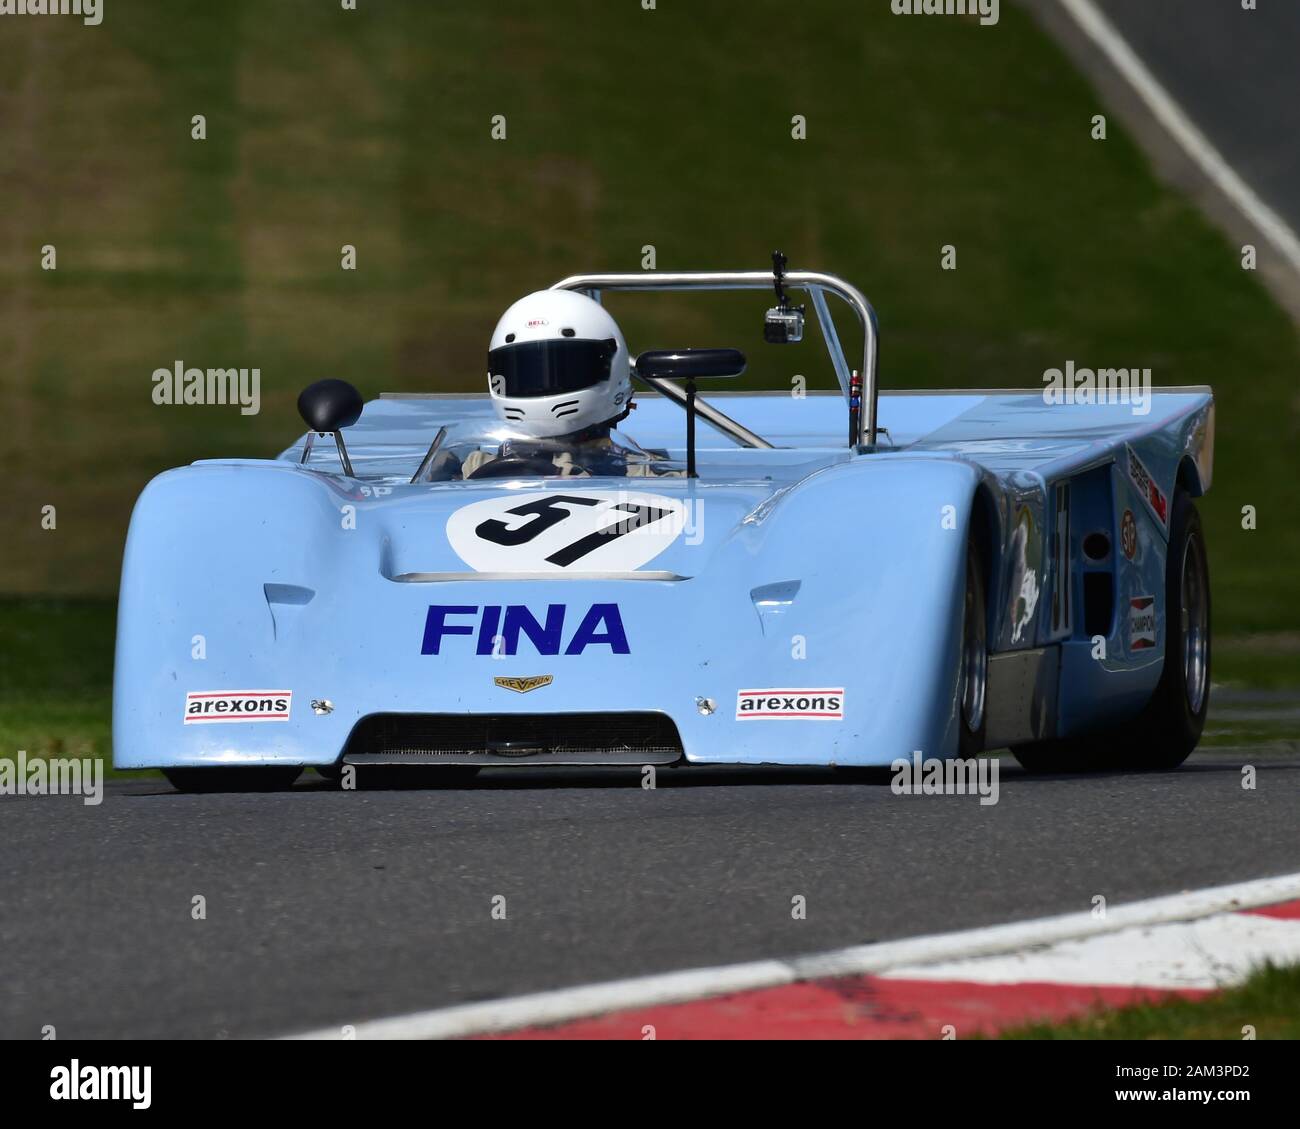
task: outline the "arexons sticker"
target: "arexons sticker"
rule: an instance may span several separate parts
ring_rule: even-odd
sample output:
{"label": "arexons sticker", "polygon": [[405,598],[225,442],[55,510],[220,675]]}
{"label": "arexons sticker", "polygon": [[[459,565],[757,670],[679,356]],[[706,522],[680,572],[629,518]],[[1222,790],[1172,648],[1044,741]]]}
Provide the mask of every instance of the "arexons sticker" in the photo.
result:
{"label": "arexons sticker", "polygon": [[247,690],[243,691],[207,691],[186,693],[183,723],[254,722],[289,721],[293,692],[285,690]]}
{"label": "arexons sticker", "polygon": [[1156,608],[1154,596],[1141,596],[1130,599],[1129,620],[1129,651],[1151,649],[1156,646]]}
{"label": "arexons sticker", "polygon": [[1167,528],[1169,519],[1167,496],[1160,489],[1132,447],[1126,444],[1128,471],[1131,482],[1162,526]]}
{"label": "arexons sticker", "polygon": [[741,689],[737,693],[736,720],[751,720],[762,719],[843,720],[844,689],[773,689]]}
{"label": "arexons sticker", "polygon": [[589,572],[625,572],[637,570],[668,548],[684,532],[689,508],[681,501],[661,495],[634,491],[597,491],[566,490],[517,494],[509,492],[460,508],[447,519],[446,534],[451,547],[470,568],[482,572],[555,572],[569,574]]}

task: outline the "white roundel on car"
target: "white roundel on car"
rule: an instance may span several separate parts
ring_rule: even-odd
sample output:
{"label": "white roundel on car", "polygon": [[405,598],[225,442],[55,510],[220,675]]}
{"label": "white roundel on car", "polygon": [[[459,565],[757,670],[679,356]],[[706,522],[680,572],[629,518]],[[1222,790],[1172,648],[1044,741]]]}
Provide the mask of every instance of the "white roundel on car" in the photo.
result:
{"label": "white roundel on car", "polygon": [[555,572],[572,574],[594,572],[628,572],[641,568],[668,548],[681,534],[686,525],[688,509],[683,502],[658,494],[630,491],[555,490],[542,492],[500,495],[463,507],[448,518],[446,529],[448,540],[457,555],[476,572]]}

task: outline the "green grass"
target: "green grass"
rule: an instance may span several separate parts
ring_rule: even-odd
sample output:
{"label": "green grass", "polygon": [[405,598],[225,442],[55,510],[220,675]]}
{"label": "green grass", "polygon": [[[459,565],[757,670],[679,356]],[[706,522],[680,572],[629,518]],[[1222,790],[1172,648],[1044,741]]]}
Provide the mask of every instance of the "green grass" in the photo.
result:
{"label": "green grass", "polygon": [[1215,638],[1213,655],[1214,679],[1233,688],[1246,687],[1273,689],[1300,687],[1300,634],[1272,633],[1241,636],[1220,636]]}
{"label": "green grass", "polygon": [[[25,750],[29,757],[95,757],[105,760],[109,777],[117,775],[111,767],[111,697],[116,608],[113,601],[100,599],[0,598],[0,759],[15,759],[18,750]],[[121,774],[139,778],[141,773]]]}
{"label": "green grass", "polygon": [[1242,1040],[1245,1027],[1253,1027],[1257,1039],[1300,1039],[1300,966],[1277,967],[1269,965],[1253,973],[1244,984],[1198,1000],[1172,999],[1164,1002],[1096,1012],[1059,1025],[1030,1025],[1001,1033],[1005,1039],[1202,1040]]}
{"label": "green grass", "polygon": [[109,600],[32,599],[0,601],[0,757],[11,757],[21,748],[31,756],[110,757],[111,680],[116,606]]}

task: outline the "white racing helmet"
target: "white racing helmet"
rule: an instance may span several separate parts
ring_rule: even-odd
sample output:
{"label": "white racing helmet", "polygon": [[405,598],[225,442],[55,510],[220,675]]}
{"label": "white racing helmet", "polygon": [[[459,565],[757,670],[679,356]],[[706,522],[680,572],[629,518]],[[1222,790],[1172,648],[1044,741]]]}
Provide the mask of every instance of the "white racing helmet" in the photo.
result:
{"label": "white racing helmet", "polygon": [[627,413],[632,392],[628,351],[618,324],[598,302],[572,290],[544,290],[529,295],[511,305],[499,320],[491,339],[488,356],[488,384],[497,416],[524,433],[539,438],[565,436],[620,419]]}

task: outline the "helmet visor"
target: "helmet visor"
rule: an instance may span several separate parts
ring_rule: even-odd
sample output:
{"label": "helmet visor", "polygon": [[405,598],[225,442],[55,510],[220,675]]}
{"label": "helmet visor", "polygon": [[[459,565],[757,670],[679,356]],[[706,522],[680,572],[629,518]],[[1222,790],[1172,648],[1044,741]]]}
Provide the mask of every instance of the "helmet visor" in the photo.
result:
{"label": "helmet visor", "polygon": [[488,355],[489,380],[496,395],[516,398],[539,397],[583,390],[609,379],[612,360],[617,351],[617,343],[612,337],[602,341],[571,338],[510,344],[490,351]]}

